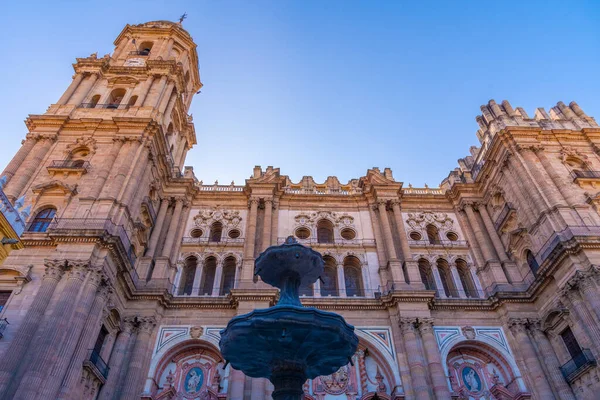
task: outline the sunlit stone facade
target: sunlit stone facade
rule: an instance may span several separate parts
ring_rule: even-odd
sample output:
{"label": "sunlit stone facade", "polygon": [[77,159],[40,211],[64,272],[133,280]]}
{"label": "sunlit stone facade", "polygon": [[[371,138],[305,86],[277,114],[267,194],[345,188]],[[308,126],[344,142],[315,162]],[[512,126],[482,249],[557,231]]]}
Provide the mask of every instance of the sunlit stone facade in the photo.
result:
{"label": "sunlit stone facade", "polygon": [[13,250],[0,267],[0,277],[10,272],[16,279],[1,281],[1,290],[12,292],[0,316],[10,322],[0,342],[0,399],[269,399],[273,387],[264,379],[252,379],[226,365],[218,350],[219,332],[233,316],[276,303],[277,291],[253,277],[254,260],[261,251],[291,235],[323,254],[326,267],[322,280],[301,289],[303,304],[337,312],[355,327],[361,343],[351,362],[334,374],[305,382],[306,399],[594,399],[599,390],[600,322],[600,219],[597,186],[600,182],[600,127],[575,103],[537,110],[533,116],[505,102],[482,105],[477,134],[480,143],[437,188],[407,188],[387,169],[369,168],[363,176],[343,184],[333,176],[321,185],[308,176],[295,184],[276,167],[256,168],[243,185],[204,185],[183,162],[197,141],[189,109],[192,97],[201,87],[195,43],[180,24],[159,21],[126,27],[116,39],[114,54],[77,59],[72,83],[44,115],[30,115],[26,121],[29,133],[4,172],[6,196],[13,202],[24,195],[31,212],[22,240],[25,248]]}

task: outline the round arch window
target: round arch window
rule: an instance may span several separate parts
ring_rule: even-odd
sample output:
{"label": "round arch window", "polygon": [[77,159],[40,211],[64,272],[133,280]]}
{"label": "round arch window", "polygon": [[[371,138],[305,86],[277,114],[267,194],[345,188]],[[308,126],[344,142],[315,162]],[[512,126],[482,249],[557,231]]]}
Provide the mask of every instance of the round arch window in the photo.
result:
{"label": "round arch window", "polygon": [[238,229],[233,229],[228,232],[228,237],[232,239],[235,239],[240,237],[241,233]]}
{"label": "round arch window", "polygon": [[310,237],[311,233],[309,229],[304,227],[301,227],[295,230],[295,236],[299,239],[307,239]]}
{"label": "round arch window", "polygon": [[198,238],[202,236],[203,235],[203,231],[200,229],[194,229],[190,232],[190,236],[193,238]]}
{"label": "round arch window", "polygon": [[355,239],[356,235],[355,231],[353,229],[347,228],[345,228],[341,230],[340,234],[344,240],[351,240]]}
{"label": "round arch window", "polygon": [[412,231],[411,233],[410,231],[409,237],[413,240],[417,241],[422,239],[422,235],[418,232],[416,231]]}

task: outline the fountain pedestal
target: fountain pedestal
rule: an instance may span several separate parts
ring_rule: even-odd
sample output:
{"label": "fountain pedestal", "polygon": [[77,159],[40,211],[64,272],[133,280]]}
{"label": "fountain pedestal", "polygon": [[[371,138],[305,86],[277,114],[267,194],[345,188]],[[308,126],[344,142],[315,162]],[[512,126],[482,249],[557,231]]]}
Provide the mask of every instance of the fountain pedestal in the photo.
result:
{"label": "fountain pedestal", "polygon": [[354,332],[354,327],[346,323],[340,315],[302,306],[298,291],[301,284],[313,284],[323,271],[323,260],[320,254],[296,242],[294,238],[290,236],[283,245],[270,247],[257,258],[255,272],[265,282],[280,289],[280,299],[276,306],[265,309],[260,309],[233,318],[221,333],[220,346],[223,357],[236,369],[251,377],[266,377],[275,385],[273,400],[300,400],[303,394],[302,386],[306,380],[333,373],[348,362],[356,350],[358,343],[358,339]]}

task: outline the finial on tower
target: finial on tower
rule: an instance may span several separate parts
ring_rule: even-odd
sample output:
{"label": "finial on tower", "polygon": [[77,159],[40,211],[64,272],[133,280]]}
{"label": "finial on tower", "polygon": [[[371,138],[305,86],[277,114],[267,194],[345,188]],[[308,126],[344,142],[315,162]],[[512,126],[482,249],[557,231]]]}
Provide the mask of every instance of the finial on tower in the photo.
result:
{"label": "finial on tower", "polygon": [[183,20],[187,18],[187,14],[185,11],[184,14],[181,15],[179,19],[179,24],[182,24]]}

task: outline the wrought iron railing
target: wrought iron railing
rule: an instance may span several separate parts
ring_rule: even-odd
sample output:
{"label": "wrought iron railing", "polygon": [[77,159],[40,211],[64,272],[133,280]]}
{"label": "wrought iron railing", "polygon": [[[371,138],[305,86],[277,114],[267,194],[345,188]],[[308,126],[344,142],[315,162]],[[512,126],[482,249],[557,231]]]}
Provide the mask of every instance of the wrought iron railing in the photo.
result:
{"label": "wrought iron railing", "polygon": [[432,241],[426,240],[409,240],[408,243],[412,246],[420,246],[427,247],[431,246],[452,247],[464,247],[468,246],[468,242],[465,240],[457,240],[453,241],[449,240],[436,240]]}
{"label": "wrought iron railing", "polygon": [[53,160],[47,168],[53,169],[51,168],[58,169],[83,169],[87,171],[91,165],[88,161],[78,160]]}
{"label": "wrought iron railing", "polygon": [[106,109],[118,109],[122,110],[130,108],[130,104],[116,103],[108,103],[104,104],[96,103],[81,103],[79,107],[80,108],[85,108]]}
{"label": "wrought iron railing", "polygon": [[144,56],[148,56],[150,54],[150,50],[141,50],[137,51],[130,51],[129,54],[130,55]]}
{"label": "wrought iron railing", "polygon": [[[322,240],[320,241],[316,238],[312,238],[302,239],[296,238],[297,241],[302,244],[311,246],[318,245],[324,246],[331,245],[368,245],[370,246],[375,245],[375,239],[351,239],[335,238],[329,241]],[[283,237],[278,237],[278,244],[284,244],[287,238]]]}
{"label": "wrought iron railing", "polygon": [[90,352],[89,361],[97,368],[100,373],[105,379],[108,377],[109,369],[108,365],[106,363],[98,353],[93,349]]}
{"label": "wrought iron railing", "polygon": [[576,170],[575,170],[571,172],[573,179],[600,179],[600,171],[577,170]]}
{"label": "wrought iron railing", "polygon": [[[9,324],[8,320],[6,318],[2,318],[1,320],[0,318],[0,339],[4,337],[3,336],[5,330]],[[1,312],[1,308],[0,306],[0,310]]]}
{"label": "wrought iron railing", "polygon": [[585,370],[596,365],[597,363],[594,357],[589,349],[582,349],[582,352],[574,357],[569,361],[562,366],[560,368],[563,375],[568,382],[571,383],[575,377]]}
{"label": "wrought iron railing", "polygon": [[185,237],[182,239],[182,243],[187,244],[237,244],[244,243],[245,239],[243,238],[222,238],[218,241],[213,240],[208,237],[200,237],[196,238],[192,237]]}

